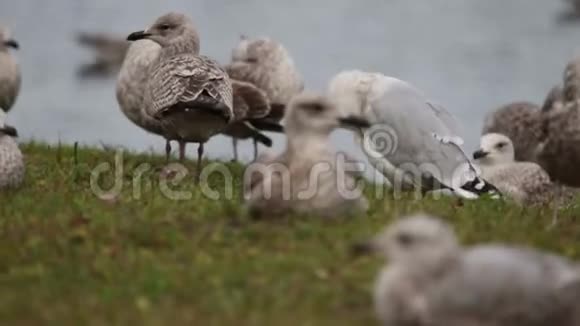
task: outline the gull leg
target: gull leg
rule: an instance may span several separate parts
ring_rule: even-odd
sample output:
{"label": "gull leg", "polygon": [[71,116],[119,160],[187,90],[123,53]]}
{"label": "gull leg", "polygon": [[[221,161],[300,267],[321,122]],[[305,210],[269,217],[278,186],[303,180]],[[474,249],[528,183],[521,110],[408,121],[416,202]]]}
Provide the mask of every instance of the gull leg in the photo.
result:
{"label": "gull leg", "polygon": [[179,143],[179,159],[182,163],[185,159],[186,145],[186,142],[182,140],[180,140]]}
{"label": "gull leg", "polygon": [[232,140],[233,150],[234,157],[233,161],[236,162],[238,161],[238,139],[234,137],[232,137]]}
{"label": "gull leg", "polygon": [[258,143],[257,139],[254,138],[253,140],[254,150],[254,161],[256,161],[258,156]]}
{"label": "gull leg", "polygon": [[169,161],[169,159],[171,151],[171,145],[170,140],[166,139],[165,151],[166,159],[166,165]]}
{"label": "gull leg", "polygon": [[202,164],[202,158],[204,150],[204,143],[199,143],[198,148],[197,168],[196,170],[195,181],[197,183],[199,183],[200,179]]}

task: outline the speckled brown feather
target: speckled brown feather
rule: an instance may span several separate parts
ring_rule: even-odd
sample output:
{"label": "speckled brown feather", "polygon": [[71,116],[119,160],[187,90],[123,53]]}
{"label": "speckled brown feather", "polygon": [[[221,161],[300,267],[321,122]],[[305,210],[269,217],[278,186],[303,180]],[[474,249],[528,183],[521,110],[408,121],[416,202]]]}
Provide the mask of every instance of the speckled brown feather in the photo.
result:
{"label": "speckled brown feather", "polygon": [[237,80],[231,79],[233,94],[234,113],[237,120],[252,119],[257,119],[262,118],[268,115],[270,111],[270,102],[265,92],[254,85],[250,83]]}
{"label": "speckled brown feather", "polygon": [[185,103],[195,103],[203,92],[219,103],[224,104],[225,112],[221,113],[229,119],[234,119],[233,104],[233,97],[232,86],[229,78],[226,73],[217,62],[207,57],[190,54],[181,54],[160,61],[153,70],[152,79],[149,84],[149,88],[152,99],[152,110],[154,116],[177,105]]}

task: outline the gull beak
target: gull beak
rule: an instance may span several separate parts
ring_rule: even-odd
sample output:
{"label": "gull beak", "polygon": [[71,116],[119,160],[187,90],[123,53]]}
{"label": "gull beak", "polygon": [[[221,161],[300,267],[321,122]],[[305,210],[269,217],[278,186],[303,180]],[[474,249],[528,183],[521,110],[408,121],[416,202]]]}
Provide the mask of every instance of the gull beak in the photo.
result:
{"label": "gull beak", "polygon": [[19,44],[16,40],[10,39],[6,41],[5,40],[4,45],[8,47],[12,47],[14,49],[19,49]]}
{"label": "gull beak", "polygon": [[370,127],[370,123],[366,120],[362,118],[354,116],[347,116],[349,117],[340,118],[339,121],[340,126],[346,128],[353,128],[355,129],[368,128]]}
{"label": "gull beak", "polygon": [[8,125],[3,126],[5,127],[0,128],[0,133],[13,137],[18,137],[18,133],[16,129],[16,128],[13,127]]}
{"label": "gull beak", "polygon": [[368,256],[375,254],[377,251],[377,247],[374,242],[375,241],[370,240],[372,241],[364,241],[353,243],[350,247],[350,249],[351,255],[355,257]]}
{"label": "gull beak", "polygon": [[488,155],[489,155],[489,152],[486,152],[480,149],[480,150],[475,151],[473,154],[473,159],[476,160],[484,158]]}
{"label": "gull beak", "polygon": [[148,37],[152,35],[151,33],[147,33],[146,31],[139,31],[137,32],[131,33],[127,38],[128,41],[135,41],[148,38]]}

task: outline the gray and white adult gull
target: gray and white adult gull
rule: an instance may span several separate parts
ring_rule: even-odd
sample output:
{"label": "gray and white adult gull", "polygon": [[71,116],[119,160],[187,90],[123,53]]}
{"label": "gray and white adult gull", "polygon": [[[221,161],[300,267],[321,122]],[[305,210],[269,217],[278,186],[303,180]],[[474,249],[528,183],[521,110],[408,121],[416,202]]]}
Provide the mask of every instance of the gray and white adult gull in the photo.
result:
{"label": "gray and white adult gull", "polygon": [[424,192],[434,190],[447,189],[462,197],[473,198],[486,193],[497,194],[497,189],[479,177],[477,171],[462,147],[463,139],[459,136],[458,123],[444,108],[428,100],[422,93],[406,82],[377,73],[369,73],[355,70],[342,72],[333,78],[329,86],[330,98],[334,99],[343,114],[350,114],[365,117],[373,126],[357,137],[371,163],[377,170],[383,174],[394,187],[419,189]]}
{"label": "gray and white adult gull", "polygon": [[397,221],[365,245],[358,245],[357,249],[369,249],[383,255],[390,263],[379,272],[374,290],[375,312],[384,325],[449,326],[483,325],[504,326],[545,326],[549,325],[574,326],[580,322],[578,313],[580,294],[580,269],[577,264],[563,257],[528,248],[490,244],[462,247],[459,243],[451,226],[437,218],[422,214],[418,214]]}
{"label": "gray and white adult gull", "polygon": [[0,26],[0,109],[7,112],[13,107],[19,93],[21,84],[21,72],[16,58],[12,50],[16,50],[19,49],[19,44],[16,40],[12,38],[10,30],[7,28]]}
{"label": "gray and white adult gull", "polygon": [[222,132],[234,119],[232,86],[229,77],[223,68],[213,59],[199,55],[200,46],[197,32],[191,20],[185,15],[178,13],[169,13],[158,18],[153,25],[146,30],[129,35],[128,40],[134,41],[144,39],[152,40],[161,46],[161,51],[150,71],[150,78],[145,92],[147,104],[145,108],[148,114],[160,121],[164,132],[171,135],[176,134],[180,145],[180,158],[185,157],[185,146],[187,142],[198,142],[197,176],[199,176],[204,148],[204,143],[214,136]]}
{"label": "gray and white adult gull", "polygon": [[286,215],[291,213],[308,214],[324,217],[336,217],[364,213],[368,208],[368,204],[357,184],[356,175],[346,169],[346,164],[351,163],[349,158],[334,151],[329,139],[332,131],[339,127],[353,128],[357,129],[368,125],[367,121],[354,117],[343,117],[325,97],[316,94],[304,93],[296,96],[290,103],[284,119],[287,138],[287,146],[284,152],[277,156],[264,153],[246,170],[244,184],[244,196],[251,214],[262,217]]}

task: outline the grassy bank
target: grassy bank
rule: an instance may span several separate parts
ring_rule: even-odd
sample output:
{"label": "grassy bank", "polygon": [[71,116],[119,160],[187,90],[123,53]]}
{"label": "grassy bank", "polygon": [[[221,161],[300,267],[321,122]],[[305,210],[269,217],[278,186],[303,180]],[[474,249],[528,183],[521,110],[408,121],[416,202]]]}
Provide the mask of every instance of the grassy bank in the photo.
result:
{"label": "grassy bank", "polygon": [[[90,172],[102,162],[114,163],[116,152],[82,148],[76,151],[71,147],[56,148],[41,144],[27,144],[22,146],[27,160],[27,180],[21,189],[0,194],[0,324],[5,325],[302,325],[374,325],[370,293],[374,275],[382,262],[377,258],[353,258],[348,251],[351,242],[369,237],[395,217],[419,210],[427,211],[447,218],[456,226],[463,241],[469,243],[494,240],[538,246],[576,258],[580,256],[580,224],[577,219],[579,209],[560,212],[560,224],[547,231],[553,213],[541,209],[521,208],[503,202],[488,200],[460,203],[453,199],[415,201],[410,199],[394,200],[388,192],[382,199],[371,198],[372,209],[368,216],[324,222],[313,217],[300,217],[269,221],[253,221],[245,217],[239,199],[242,166],[227,164],[237,175],[233,198],[221,201],[208,200],[188,179],[176,187],[190,192],[192,198],[181,201],[170,200],[159,188],[159,167],[163,166],[163,158],[155,156],[125,153],[123,161],[123,186],[118,196],[96,197],[90,186]],[[145,171],[139,197],[134,196],[134,170]],[[103,187],[112,183],[112,173],[107,173],[100,183]],[[222,177],[210,177],[210,185],[219,188]],[[144,163],[151,163],[150,169],[143,168]]]}

